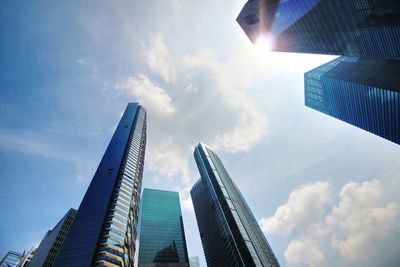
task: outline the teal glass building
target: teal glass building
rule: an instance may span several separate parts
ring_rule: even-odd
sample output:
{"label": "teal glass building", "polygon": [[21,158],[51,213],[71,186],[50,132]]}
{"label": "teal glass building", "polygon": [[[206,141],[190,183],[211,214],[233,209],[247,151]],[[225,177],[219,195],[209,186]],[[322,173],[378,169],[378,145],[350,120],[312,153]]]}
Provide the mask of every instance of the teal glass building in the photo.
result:
{"label": "teal glass building", "polygon": [[340,57],[308,72],[304,74],[305,92],[305,105],[311,108],[338,119],[398,144],[400,144],[400,61],[391,60],[387,61],[383,60],[379,60],[363,59],[351,57]]}
{"label": "teal glass building", "polygon": [[279,264],[261,229],[241,193],[227,172],[218,156],[207,146],[200,143],[195,148],[194,155],[199,172],[201,177],[192,188],[191,195],[204,252],[208,267],[232,266],[239,267],[279,267]]}
{"label": "teal glass building", "polygon": [[29,264],[30,267],[49,267],[53,266],[55,260],[58,254],[68,232],[76,215],[77,211],[71,208],[63,217],[57,224],[53,229],[48,231],[42,240],[36,251]]}
{"label": "teal glass building", "polygon": [[272,0],[248,0],[237,18],[238,23],[252,42],[256,43],[259,38],[267,38],[276,51],[350,56],[365,57],[381,59],[393,59],[400,58],[400,1],[393,0]]}
{"label": "teal glass building", "polygon": [[143,192],[141,214],[140,240],[139,245],[139,267],[189,267],[189,262],[181,210],[178,192],[151,189],[145,188]]}
{"label": "teal glass building", "polygon": [[129,103],[124,112],[81,203],[78,211],[54,264],[57,267],[65,267],[106,266],[112,267],[125,266],[134,266],[135,257],[138,217],[146,141],[146,110],[137,103]]}

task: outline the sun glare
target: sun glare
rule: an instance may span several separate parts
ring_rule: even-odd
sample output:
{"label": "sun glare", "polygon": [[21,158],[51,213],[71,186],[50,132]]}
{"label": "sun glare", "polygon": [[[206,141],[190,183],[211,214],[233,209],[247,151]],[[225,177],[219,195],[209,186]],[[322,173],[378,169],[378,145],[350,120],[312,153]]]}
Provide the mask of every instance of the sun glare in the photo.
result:
{"label": "sun glare", "polygon": [[272,51],[275,47],[275,38],[270,34],[265,33],[263,34],[262,34],[257,38],[256,45],[255,45],[258,50],[260,50],[260,52],[268,52]]}

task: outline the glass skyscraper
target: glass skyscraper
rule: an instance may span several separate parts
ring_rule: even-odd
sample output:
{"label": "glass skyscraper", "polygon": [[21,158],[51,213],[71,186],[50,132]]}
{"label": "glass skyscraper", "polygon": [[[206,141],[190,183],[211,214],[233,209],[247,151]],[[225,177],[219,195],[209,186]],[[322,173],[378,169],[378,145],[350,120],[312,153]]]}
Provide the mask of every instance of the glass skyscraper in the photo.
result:
{"label": "glass skyscraper", "polygon": [[199,258],[198,256],[192,256],[194,257],[190,257],[189,260],[189,266],[192,267],[200,267],[200,263]]}
{"label": "glass skyscraper", "polygon": [[256,43],[258,38],[268,38],[274,47],[274,51],[325,54],[390,59],[400,58],[400,1],[393,0],[272,0],[248,0],[236,20],[252,42]]}
{"label": "glass skyscraper", "polygon": [[76,215],[77,211],[74,209],[70,209],[57,224],[53,229],[48,231],[44,237],[31,260],[29,264],[30,267],[50,267],[53,265],[68,232]]}
{"label": "glass skyscraper", "polygon": [[189,263],[181,210],[178,192],[175,192],[145,188],[143,192],[142,201],[140,236],[139,255],[139,267],[189,267]]}
{"label": "glass skyscraper", "polygon": [[351,57],[341,57],[308,72],[304,74],[305,86],[305,105],[316,110],[351,124],[379,136],[396,143],[400,145],[400,61],[393,61],[362,59]]}
{"label": "glass skyscraper", "polygon": [[144,161],[146,138],[146,110],[137,103],[129,103],[120,121],[81,203],[74,221],[54,265],[67,267],[82,266],[134,266],[134,257],[136,248],[135,243],[137,232],[138,213]]}
{"label": "glass skyscraper", "polygon": [[191,191],[191,195],[205,255],[208,267],[233,266],[251,266],[276,267],[280,266],[275,256],[264,235],[246,202],[239,190],[228,174],[219,158],[210,148],[205,145],[200,143],[195,148],[194,155],[201,178],[193,187]]}
{"label": "glass skyscraper", "polygon": [[9,251],[3,258],[0,263],[0,267],[17,267],[21,260],[23,256],[23,254],[18,252],[13,251]]}
{"label": "glass skyscraper", "polygon": [[18,263],[18,267],[27,267],[30,263],[36,251],[36,248],[34,247],[32,247],[28,252],[24,253],[24,255],[21,260],[19,264]]}

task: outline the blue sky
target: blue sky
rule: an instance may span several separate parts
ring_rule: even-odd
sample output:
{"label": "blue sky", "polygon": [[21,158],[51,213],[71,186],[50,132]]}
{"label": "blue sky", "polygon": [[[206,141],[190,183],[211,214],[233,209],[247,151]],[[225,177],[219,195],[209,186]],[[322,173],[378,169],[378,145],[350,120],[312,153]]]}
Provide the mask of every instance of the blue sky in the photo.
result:
{"label": "blue sky", "polygon": [[283,266],[375,266],[387,259],[386,266],[394,265],[398,258],[400,230],[399,197],[395,189],[400,187],[400,151],[397,145],[305,107],[303,92],[303,73],[335,57],[281,53],[268,53],[252,45],[235,21],[244,1],[195,1],[183,0],[149,1],[39,1],[1,1],[0,8],[0,174],[2,183],[0,209],[0,256],[10,249],[21,251],[39,243],[45,232],[54,226],[70,207],[77,208],[127,103],[138,101],[146,107],[148,114],[148,138],[143,186],[178,191],[180,195],[190,256],[200,255],[204,266],[203,254],[189,194],[190,188],[198,177],[192,154],[195,145],[201,141],[215,149],[247,200],[277,256]]}

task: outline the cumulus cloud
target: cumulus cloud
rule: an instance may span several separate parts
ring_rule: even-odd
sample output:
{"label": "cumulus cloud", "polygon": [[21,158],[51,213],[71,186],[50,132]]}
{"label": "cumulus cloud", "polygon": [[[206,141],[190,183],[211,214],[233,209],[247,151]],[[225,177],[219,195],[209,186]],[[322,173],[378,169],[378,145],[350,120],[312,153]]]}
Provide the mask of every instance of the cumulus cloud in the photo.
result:
{"label": "cumulus cloud", "polygon": [[183,4],[184,0],[169,0],[168,3],[170,7],[174,13],[179,13],[181,11]]}
{"label": "cumulus cloud", "polygon": [[315,267],[324,266],[325,257],[323,253],[317,243],[313,239],[303,238],[304,239],[294,240],[290,242],[284,254],[284,255],[287,260],[289,264],[296,265],[306,263],[311,267]]}
{"label": "cumulus cloud", "polygon": [[133,75],[126,80],[116,85],[116,89],[135,97],[148,110],[148,141],[146,151],[146,165],[148,169],[171,181],[178,178],[182,180],[180,192],[184,193],[183,198],[187,198],[188,190],[182,190],[194,182],[189,172],[189,160],[193,152],[193,147],[199,142],[207,143],[215,149],[235,153],[241,151],[247,151],[260,141],[262,136],[266,133],[267,123],[265,118],[257,109],[252,101],[247,97],[245,87],[250,85],[248,78],[234,78],[242,75],[234,62],[217,60],[211,52],[205,51],[193,54],[187,54],[180,58],[172,58],[162,35],[156,34],[150,41],[147,52],[146,63],[161,79],[152,79],[141,73]]}
{"label": "cumulus cloud", "polygon": [[181,197],[180,201],[183,208],[186,210],[194,212],[194,209],[192,200],[190,194],[191,186],[187,186],[183,188],[182,188],[179,193]]}
{"label": "cumulus cloud", "polygon": [[147,151],[148,156],[147,159],[150,169],[156,171],[161,174],[168,178],[180,173],[182,176],[184,182],[188,182],[189,178],[189,170],[188,163],[185,156],[184,157],[178,148],[175,138],[171,137],[171,136],[162,140],[156,140],[155,145],[150,145]]}
{"label": "cumulus cloud", "polygon": [[280,235],[288,235],[295,227],[297,231],[305,232],[309,226],[320,221],[325,212],[325,207],[328,202],[330,197],[331,187],[329,183],[325,182],[318,182],[306,185],[299,188],[290,193],[288,203],[277,208],[276,212],[272,217],[266,218],[262,218],[260,222],[264,232],[272,233]]}
{"label": "cumulus cloud", "polygon": [[227,131],[223,132],[217,132],[214,141],[210,144],[213,148],[223,150],[234,153],[248,150],[260,141],[262,136],[266,133],[267,127],[266,118],[256,109],[254,105],[246,96],[245,88],[251,84],[251,79],[242,73],[242,68],[237,67],[239,63],[235,60],[226,62],[219,62],[210,51],[202,51],[195,55],[188,55],[184,57],[183,64],[191,70],[199,72],[206,71],[210,76],[214,78],[216,87],[212,90],[218,90],[219,94],[219,102],[223,101],[227,108],[235,112],[236,120],[236,124]]}
{"label": "cumulus cloud", "polygon": [[[360,183],[350,182],[343,186],[340,191],[338,204],[334,205],[331,184],[318,182],[304,186],[292,192],[287,203],[279,207],[273,216],[261,219],[260,223],[265,233],[278,235],[289,240],[284,255],[287,262],[290,266],[352,266],[356,265],[365,266],[391,266],[400,260],[398,253],[400,246],[398,240],[400,236],[400,209],[398,203],[384,201],[384,195],[385,189],[380,181],[367,181]],[[326,204],[331,204],[330,209],[326,209]]]}
{"label": "cumulus cloud", "polygon": [[175,109],[172,103],[170,96],[161,88],[156,85],[146,76],[140,73],[136,75],[129,77],[127,81],[121,84],[117,84],[115,88],[124,90],[128,93],[133,96],[142,104],[152,111],[162,116],[170,114],[175,112]]}
{"label": "cumulus cloud", "polygon": [[332,213],[328,215],[326,222],[328,227],[338,229],[339,234],[333,234],[331,241],[332,246],[340,251],[341,255],[352,262],[368,264],[369,259],[364,255],[374,255],[374,257],[381,257],[397,244],[397,252],[400,251],[400,245],[398,245],[398,239],[400,236],[400,209],[398,205],[394,203],[386,203],[379,205],[383,192],[382,184],[378,181],[368,181],[361,183],[349,183],[343,187],[340,193],[340,201],[338,205],[334,207]]}
{"label": "cumulus cloud", "polygon": [[[177,74],[175,68],[173,64],[171,55],[167,50],[164,40],[163,35],[157,34],[152,36],[150,40],[149,47],[145,52],[145,56],[146,62],[149,68],[155,73],[159,75],[163,78],[166,83],[175,83]],[[177,3],[172,6],[179,6],[179,1],[172,1],[171,3]]]}

